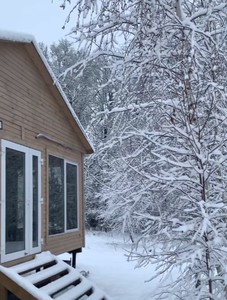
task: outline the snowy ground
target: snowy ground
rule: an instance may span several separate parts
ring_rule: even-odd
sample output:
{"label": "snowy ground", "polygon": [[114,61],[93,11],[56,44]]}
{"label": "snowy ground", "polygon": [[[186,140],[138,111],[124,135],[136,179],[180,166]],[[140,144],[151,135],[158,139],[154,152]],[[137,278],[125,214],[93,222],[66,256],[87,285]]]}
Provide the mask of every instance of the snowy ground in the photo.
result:
{"label": "snowy ground", "polygon": [[130,248],[130,242],[125,242],[123,238],[103,233],[93,233],[89,232],[86,236],[86,247],[81,254],[77,254],[77,268],[80,270],[89,271],[88,278],[115,300],[146,300],[151,299],[155,289],[157,292],[158,281],[144,282],[153,276],[153,268],[155,267],[150,266],[139,268],[135,268],[136,264],[135,262],[127,261],[127,252]]}

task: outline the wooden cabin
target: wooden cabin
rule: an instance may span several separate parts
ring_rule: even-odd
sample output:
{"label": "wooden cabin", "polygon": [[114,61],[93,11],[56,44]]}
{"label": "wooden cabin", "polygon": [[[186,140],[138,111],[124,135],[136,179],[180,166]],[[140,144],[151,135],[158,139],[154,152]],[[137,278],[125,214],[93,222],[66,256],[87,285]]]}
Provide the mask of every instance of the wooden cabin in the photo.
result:
{"label": "wooden cabin", "polygon": [[84,244],[84,218],[83,187],[84,183],[83,170],[83,161],[84,155],[93,153],[93,149],[79,121],[41,52],[32,36],[0,32],[0,147],[1,151],[0,168],[0,192],[1,196],[0,207],[0,265],[7,267],[31,260],[36,254],[47,250],[56,255],[66,252],[73,253],[75,259],[75,253],[80,252]]}

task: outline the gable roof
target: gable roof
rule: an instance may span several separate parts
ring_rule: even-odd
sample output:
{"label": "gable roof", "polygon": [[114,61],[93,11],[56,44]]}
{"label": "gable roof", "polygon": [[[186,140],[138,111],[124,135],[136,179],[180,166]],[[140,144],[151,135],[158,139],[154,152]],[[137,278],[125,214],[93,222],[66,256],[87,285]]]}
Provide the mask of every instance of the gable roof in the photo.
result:
{"label": "gable roof", "polygon": [[69,114],[71,119],[69,121],[74,127],[76,132],[79,136],[83,146],[86,154],[90,154],[94,152],[94,148],[92,144],[84,131],[83,127],[65,94],[42,52],[33,36],[28,34],[5,31],[0,30],[0,42],[8,42],[19,43],[24,44],[27,51],[29,55],[38,69],[43,73],[44,71],[45,75],[43,77],[52,93],[53,93],[55,97],[59,99],[61,105],[65,106]]}

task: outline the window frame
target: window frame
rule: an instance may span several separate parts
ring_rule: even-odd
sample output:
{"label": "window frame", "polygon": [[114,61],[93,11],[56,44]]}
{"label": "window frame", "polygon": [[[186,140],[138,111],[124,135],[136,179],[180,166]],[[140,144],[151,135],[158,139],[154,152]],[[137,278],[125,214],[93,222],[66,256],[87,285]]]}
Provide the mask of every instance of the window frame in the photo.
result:
{"label": "window frame", "polygon": [[[48,232],[48,236],[52,237],[54,236],[61,235],[72,232],[76,232],[80,230],[80,213],[79,215],[80,207],[80,196],[79,189],[80,191],[79,182],[79,176],[80,172],[79,165],[78,163],[72,160],[50,153],[48,153],[48,163],[47,178],[48,198],[48,224],[47,222],[48,227],[47,232]],[[50,180],[49,175],[49,160],[50,156],[63,160],[64,164],[63,170],[64,172],[63,176],[64,190],[64,228],[63,232],[58,233],[54,234],[50,234],[49,229],[50,218],[49,209],[50,206],[49,187]],[[66,186],[67,188],[67,182],[66,169],[67,163],[76,166],[76,184],[77,186],[76,195],[77,218],[77,228],[67,229],[67,191]]]}

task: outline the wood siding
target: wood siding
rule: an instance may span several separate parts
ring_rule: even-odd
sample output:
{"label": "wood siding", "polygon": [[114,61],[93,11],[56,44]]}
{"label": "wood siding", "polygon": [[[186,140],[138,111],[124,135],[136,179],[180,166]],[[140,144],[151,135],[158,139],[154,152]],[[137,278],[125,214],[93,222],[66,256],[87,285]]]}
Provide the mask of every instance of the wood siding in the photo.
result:
{"label": "wood siding", "polygon": [[[41,155],[44,162],[42,168],[42,196],[44,200],[42,207],[42,228],[43,250],[49,250],[55,254],[73,250],[83,247],[84,243],[84,228],[83,199],[83,155],[86,151],[79,135],[73,122],[72,117],[64,104],[61,104],[59,97],[55,97],[56,90],[50,88],[47,83],[48,72],[38,60],[35,65],[26,46],[18,43],[0,43],[0,118],[3,122],[3,130],[0,130],[0,140],[3,139],[10,141],[41,151]],[[69,233],[61,234],[54,236],[48,236],[48,167],[47,163],[49,154],[64,158],[72,161],[78,164],[79,168],[79,196],[80,200],[79,209],[79,230]],[[42,138],[36,138],[39,134],[50,139]],[[36,67],[40,63],[40,68]]]}

